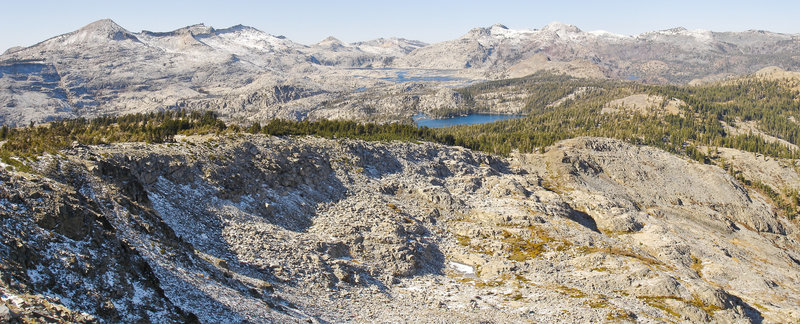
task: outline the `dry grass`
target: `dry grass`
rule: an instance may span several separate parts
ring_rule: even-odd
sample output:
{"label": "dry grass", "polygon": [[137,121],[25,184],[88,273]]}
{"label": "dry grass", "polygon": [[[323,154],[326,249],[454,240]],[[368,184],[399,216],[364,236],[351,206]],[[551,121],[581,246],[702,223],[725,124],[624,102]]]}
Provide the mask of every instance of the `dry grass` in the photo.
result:
{"label": "dry grass", "polygon": [[692,256],[692,261],[693,261],[690,267],[690,268],[696,272],[699,277],[702,277],[702,272],[703,266],[702,261],[698,258],[694,256]]}
{"label": "dry grass", "polygon": [[636,297],[652,307],[657,308],[669,314],[673,317],[677,318],[681,318],[681,315],[674,310],[665,303],[665,299],[675,299],[671,297],[657,297],[641,296]]}
{"label": "dry grass", "polygon": [[680,114],[680,107],[687,105],[680,100],[676,99],[667,100],[664,97],[644,94],[635,94],[627,97],[608,102],[603,108],[601,113],[635,112],[645,115],[655,115]]}
{"label": "dry grass", "polygon": [[387,207],[388,207],[392,210],[399,213],[401,210],[396,204],[392,203],[387,203]]}
{"label": "dry grass", "polygon": [[470,245],[471,240],[469,237],[461,235],[457,235],[457,233],[455,236],[458,243],[462,246],[469,247]]}
{"label": "dry grass", "polygon": [[504,251],[510,254],[507,259],[514,261],[521,262],[540,256],[543,253],[549,250],[562,251],[569,249],[573,244],[563,240],[558,240],[554,238],[537,226],[532,225],[527,227],[527,230],[519,234],[514,234],[504,230],[502,239]]}
{"label": "dry grass", "polygon": [[709,315],[716,311],[722,310],[720,307],[712,305],[705,304],[695,296],[692,301],[676,297],[664,296],[638,296],[636,297],[653,307],[658,308],[677,318],[681,318],[682,316],[669,306],[665,301],[668,300],[673,300],[694,306],[704,311]]}
{"label": "dry grass", "polygon": [[667,265],[660,261],[651,257],[638,254],[632,251],[617,247],[581,247],[582,251],[587,254],[599,252],[613,255],[617,255],[632,258],[637,260],[647,265],[656,266],[666,267]]}
{"label": "dry grass", "polygon": [[455,279],[462,283],[468,284],[478,288],[493,287],[499,287],[505,285],[506,281],[502,278],[498,278],[490,280],[486,280],[477,278],[465,277],[459,277]]}
{"label": "dry grass", "polygon": [[568,287],[566,286],[561,285],[554,288],[560,293],[568,296],[574,298],[585,298],[587,295],[583,292],[575,288]]}
{"label": "dry grass", "polygon": [[628,322],[636,320],[632,315],[632,314],[622,309],[617,308],[613,308],[607,313],[605,318],[607,322],[618,322],[623,321]]}

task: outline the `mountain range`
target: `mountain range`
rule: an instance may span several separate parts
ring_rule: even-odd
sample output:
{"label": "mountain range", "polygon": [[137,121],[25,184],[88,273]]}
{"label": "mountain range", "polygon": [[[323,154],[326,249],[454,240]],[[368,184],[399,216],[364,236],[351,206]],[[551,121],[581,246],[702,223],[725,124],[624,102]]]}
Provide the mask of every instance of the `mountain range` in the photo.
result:
{"label": "mountain range", "polygon": [[[407,90],[409,82],[425,89],[420,95],[441,93],[443,89],[479,81],[523,76],[542,70],[580,77],[632,80],[649,83],[683,83],[751,73],[770,65],[790,70],[800,69],[800,36],[759,31],[733,32],[716,32],[678,28],[627,36],[600,31],[585,32],[572,25],[552,23],[538,30],[513,30],[499,24],[486,28],[474,28],[458,39],[432,44],[397,38],[386,38],[348,44],[331,37],[313,45],[305,45],[243,25],[220,29],[199,24],[167,32],[131,32],[107,19],[25,48],[11,48],[0,57],[0,123],[14,126],[59,119],[154,111],[179,107],[217,110],[223,116],[248,122],[281,118],[297,120],[305,119],[357,117],[361,119],[385,119],[396,112],[369,113],[377,107],[345,103],[346,109],[329,107],[330,102],[353,101],[354,93],[370,96],[369,88]],[[395,118],[406,117],[421,109],[414,108]]]}

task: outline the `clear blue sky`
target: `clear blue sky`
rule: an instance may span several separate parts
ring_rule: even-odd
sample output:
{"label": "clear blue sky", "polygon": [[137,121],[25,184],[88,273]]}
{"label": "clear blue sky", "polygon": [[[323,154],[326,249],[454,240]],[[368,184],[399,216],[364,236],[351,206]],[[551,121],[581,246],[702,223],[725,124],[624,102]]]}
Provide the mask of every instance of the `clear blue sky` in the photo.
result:
{"label": "clear blue sky", "polygon": [[197,0],[193,1],[117,0],[92,1],[88,0],[35,0],[21,1],[3,0],[0,18],[0,52],[12,46],[29,46],[50,37],[72,31],[99,19],[110,18],[129,30],[136,32],[143,30],[168,31],[200,22],[219,28],[240,24],[252,26],[274,35],[284,35],[299,43],[311,44],[331,35],[347,42],[394,36],[433,42],[456,38],[474,27],[503,23],[512,28],[539,28],[554,20],[575,25],[586,31],[601,29],[616,33],[633,35],[648,31],[682,26],[691,29],[703,28],[718,31],[738,31],[760,29],[786,33],[800,33],[800,0],[727,1],[680,0],[672,1],[575,1],[555,0],[543,1],[469,0],[425,1],[413,0],[385,1],[289,0],[275,1]]}

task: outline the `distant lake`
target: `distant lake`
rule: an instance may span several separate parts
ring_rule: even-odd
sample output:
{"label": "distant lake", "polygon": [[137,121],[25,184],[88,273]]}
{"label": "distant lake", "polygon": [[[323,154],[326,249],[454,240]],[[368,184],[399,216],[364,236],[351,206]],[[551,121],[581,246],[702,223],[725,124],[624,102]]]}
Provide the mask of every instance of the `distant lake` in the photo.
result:
{"label": "distant lake", "polygon": [[[377,79],[395,83],[416,82],[454,82],[470,83],[474,81],[456,76],[458,72],[454,70],[434,69],[405,69],[383,68],[349,68],[349,70],[360,71],[379,71],[386,75]],[[374,77],[375,73],[371,76],[355,75],[356,77],[367,78]]]}
{"label": "distant lake", "polygon": [[418,127],[438,128],[459,125],[468,125],[488,123],[505,120],[525,117],[525,115],[492,114],[472,114],[468,115],[442,119],[431,119],[426,117],[426,115],[420,113],[413,117]]}
{"label": "distant lake", "polygon": [[396,76],[394,77],[385,77],[380,79],[397,83],[412,82],[426,82],[435,81],[440,82],[453,81],[457,81],[461,79],[455,77],[449,76],[428,75],[422,76],[406,76],[408,72],[402,71],[398,71],[400,72],[395,72]]}

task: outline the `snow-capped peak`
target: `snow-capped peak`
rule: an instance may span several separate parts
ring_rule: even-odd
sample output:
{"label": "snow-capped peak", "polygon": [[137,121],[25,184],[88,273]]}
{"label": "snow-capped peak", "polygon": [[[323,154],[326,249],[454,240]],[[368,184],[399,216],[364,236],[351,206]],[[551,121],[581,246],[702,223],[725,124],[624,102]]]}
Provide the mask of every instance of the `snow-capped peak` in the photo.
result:
{"label": "snow-capped peak", "polygon": [[215,30],[218,33],[234,33],[238,32],[245,33],[264,33],[256,28],[240,24],[236,25],[228,28]]}
{"label": "snow-capped peak", "polygon": [[491,36],[502,36],[506,38],[517,38],[523,34],[527,34],[533,32],[530,30],[520,30],[510,29],[504,25],[496,24],[491,27],[490,32]]}
{"label": "snow-capped peak", "polygon": [[707,43],[713,41],[713,35],[711,31],[703,29],[699,29],[689,30],[683,27],[678,27],[670,29],[652,32],[645,33],[640,36],[660,35],[673,36],[679,36],[690,37],[694,38],[698,41]]}
{"label": "snow-capped peak", "polygon": [[581,33],[582,31],[576,26],[559,22],[552,22],[542,28],[542,31],[549,31],[554,32],[560,35],[572,34]]}
{"label": "snow-capped peak", "polygon": [[495,30],[507,30],[510,28],[502,24],[498,23],[493,25],[490,27],[490,30],[494,31]]}
{"label": "snow-capped peak", "polygon": [[186,30],[193,35],[200,35],[213,33],[215,30],[211,26],[207,26],[202,23],[198,23],[200,24],[197,24],[185,27],[185,31]]}
{"label": "snow-capped peak", "polygon": [[710,30],[700,29],[696,29],[692,30],[684,30],[683,35],[694,37],[696,39],[700,41],[708,42],[712,41],[713,37],[712,33]]}
{"label": "snow-capped peak", "polygon": [[597,30],[593,31],[586,32],[594,36],[608,38],[620,38],[618,39],[627,38],[631,38],[631,36],[621,34],[613,33],[608,31],[602,30]]}
{"label": "snow-capped peak", "polygon": [[145,30],[144,29],[141,33],[147,36],[160,37],[172,36],[179,35],[187,35],[187,34],[196,36],[203,35],[209,35],[214,32],[214,28],[201,23],[196,24],[180,28],[172,31],[166,32],[157,32]]}
{"label": "snow-capped peak", "polygon": [[280,52],[289,50],[301,46],[292,42],[284,37],[277,37],[252,27],[241,25],[237,25],[227,28],[214,30],[212,27],[213,32],[200,38],[204,43],[216,48],[241,56],[254,55],[258,56],[260,52]]}

